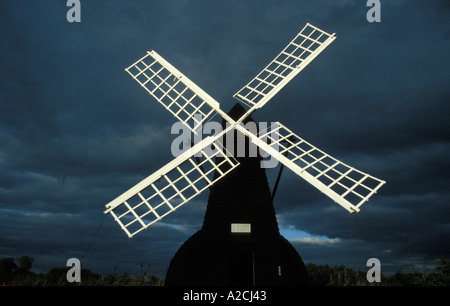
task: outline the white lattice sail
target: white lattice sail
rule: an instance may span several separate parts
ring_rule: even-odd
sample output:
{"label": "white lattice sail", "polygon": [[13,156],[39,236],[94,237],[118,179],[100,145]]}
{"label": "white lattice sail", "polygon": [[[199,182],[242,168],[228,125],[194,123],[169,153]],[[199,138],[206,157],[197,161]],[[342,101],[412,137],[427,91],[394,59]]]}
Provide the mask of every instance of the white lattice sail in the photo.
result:
{"label": "white lattice sail", "polygon": [[[130,238],[139,232],[160,220],[200,194],[209,187],[221,179],[240,164],[233,157],[229,157],[217,148],[213,150],[203,150],[215,141],[218,137],[209,137],[194,146],[188,151],[179,156],[171,162],[136,185],[106,205],[105,215],[110,213]],[[218,159],[215,157],[223,157]]]}
{"label": "white lattice sail", "polygon": [[308,182],[332,199],[351,213],[360,211],[359,207],[369,200],[369,199],[386,182],[356,169],[338,160],[314,146],[297,135],[277,121],[271,128],[257,136],[248,131],[242,130],[252,141]]}
{"label": "white lattice sail", "polygon": [[[221,144],[221,137],[234,128],[247,136],[250,140],[351,213],[360,211],[360,206],[370,199],[385,182],[343,163],[310,144],[279,123],[257,135],[246,129],[241,122],[255,110],[260,108],[264,105],[328,46],[336,37],[308,23],[276,58],[234,96],[251,108],[236,121],[220,109],[220,104],[154,51],[149,52],[143,57],[125,69],[145,90],[194,133],[198,134],[200,128],[217,113],[229,123],[228,127],[216,136],[208,137],[106,205],[105,214],[111,214],[128,236],[131,237],[158,221],[197,196],[221,179],[239,165],[236,159],[226,152]],[[213,143],[216,149],[206,151]]]}
{"label": "white lattice sail", "polygon": [[125,70],[150,94],[161,104],[179,120],[197,134],[198,130],[204,122],[211,118],[215,111],[220,108],[220,104],[179,71],[153,50],[127,68]]}
{"label": "white lattice sail", "polygon": [[251,107],[260,108],[265,104],[316,57],[336,38],[335,34],[330,34],[308,23],[301,31],[273,61],[267,66],[252,80],[234,95],[235,98]]}

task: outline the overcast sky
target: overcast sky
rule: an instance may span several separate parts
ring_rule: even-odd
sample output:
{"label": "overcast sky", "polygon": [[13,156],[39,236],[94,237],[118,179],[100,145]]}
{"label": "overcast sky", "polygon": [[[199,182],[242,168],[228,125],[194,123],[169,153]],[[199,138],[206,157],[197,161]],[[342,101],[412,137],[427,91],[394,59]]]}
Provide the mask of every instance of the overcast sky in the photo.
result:
{"label": "overcast sky", "polygon": [[[231,97],[278,54],[307,22],[337,36],[336,40],[263,108],[254,114],[255,121],[279,121],[319,148],[342,161],[388,182],[356,215],[349,213],[285,168],[274,204],[281,232],[296,248],[306,263],[343,265],[365,271],[367,258],[375,257],[380,260],[382,273],[391,274],[405,265],[433,264],[438,256],[450,257],[450,105],[449,66],[450,42],[450,1],[381,0],[381,23],[368,23],[366,0],[306,0],[302,1],[234,0],[165,1],[81,0],[81,23],[68,23],[66,1],[2,0],[0,7],[0,257],[33,256],[35,271],[44,271],[52,267],[64,267],[68,258],[79,257],[84,267],[96,272],[135,271],[142,263],[163,278],[171,258],[186,239],[201,228],[208,194],[182,208],[130,240],[109,215],[104,218],[103,212],[107,203],[173,159],[170,148],[175,136],[169,130],[176,121],[123,70],[150,50],[155,50],[219,102],[226,112],[237,102]],[[272,188],[279,168],[266,171]]]}

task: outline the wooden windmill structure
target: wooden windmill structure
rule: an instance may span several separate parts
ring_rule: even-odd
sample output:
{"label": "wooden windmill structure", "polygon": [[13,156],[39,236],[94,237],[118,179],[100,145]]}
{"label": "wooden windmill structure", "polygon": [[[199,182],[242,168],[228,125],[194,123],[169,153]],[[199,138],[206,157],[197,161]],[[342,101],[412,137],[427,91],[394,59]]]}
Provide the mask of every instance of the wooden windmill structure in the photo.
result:
{"label": "wooden windmill structure", "polygon": [[217,113],[222,117],[222,131],[214,136],[209,136],[194,145],[163,167],[106,205],[105,214],[110,214],[130,238],[176,210],[206,190],[210,190],[208,204],[202,229],[186,241],[172,260],[166,278],[166,285],[297,285],[306,283],[306,270],[300,257],[288,241],[280,235],[261,155],[236,157],[234,149],[239,149],[239,144],[224,141],[229,133],[245,135],[246,139],[245,148],[256,146],[277,160],[351,213],[360,211],[361,207],[385,182],[339,161],[309,143],[278,122],[264,130],[250,131],[244,124],[252,121],[251,116],[255,110],[261,108],[328,46],[336,37],[308,23],[284,49],[253,79],[233,96],[245,105],[237,103],[228,114],[220,108],[220,104],[154,51],[149,52],[125,70],[152,96],[195,134]]}

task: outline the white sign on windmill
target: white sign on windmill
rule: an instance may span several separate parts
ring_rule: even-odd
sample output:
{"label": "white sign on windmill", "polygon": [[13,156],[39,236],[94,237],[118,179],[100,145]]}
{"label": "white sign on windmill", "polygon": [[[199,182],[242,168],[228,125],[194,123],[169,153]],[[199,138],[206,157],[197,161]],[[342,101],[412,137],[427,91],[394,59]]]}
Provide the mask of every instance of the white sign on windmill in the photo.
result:
{"label": "white sign on windmill", "polygon": [[[356,169],[336,159],[312,145],[278,122],[266,130],[256,134],[246,129],[241,123],[256,110],[261,108],[314,59],[336,38],[335,34],[330,34],[308,23],[302,29],[292,41],[253,79],[233,96],[246,105],[249,109],[240,119],[234,120],[220,108],[220,104],[154,51],[149,52],[126,69],[133,79],[179,120],[195,133],[217,113],[229,123],[226,128],[217,135],[207,137],[124,193],[106,205],[105,215],[110,213],[130,238],[160,220],[197,196],[239,166],[239,162],[227,153],[220,141],[225,133],[235,129],[246,136],[253,143],[272,156],[349,212],[359,212],[361,207],[386,182]],[[211,145],[215,145],[216,150],[204,150]]]}

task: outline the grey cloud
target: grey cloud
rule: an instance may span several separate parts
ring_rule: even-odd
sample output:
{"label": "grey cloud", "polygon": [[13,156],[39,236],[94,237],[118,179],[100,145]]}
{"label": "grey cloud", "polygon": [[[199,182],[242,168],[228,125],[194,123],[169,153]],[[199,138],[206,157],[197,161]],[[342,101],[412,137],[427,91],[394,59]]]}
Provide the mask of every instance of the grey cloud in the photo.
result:
{"label": "grey cloud", "polygon": [[[0,256],[34,255],[36,267],[49,268],[54,262],[63,265],[69,256],[82,256],[103,218],[102,211],[106,203],[172,159],[170,126],[176,121],[122,70],[153,48],[222,104],[223,110],[229,110],[234,103],[231,96],[264,67],[307,21],[337,35],[338,39],[268,104],[253,116],[258,121],[280,121],[305,139],[338,159],[387,181],[385,185],[357,217],[364,234],[359,231],[355,218],[285,168],[274,205],[281,226],[291,226],[314,235],[327,236],[336,244],[321,244],[304,240],[293,241],[303,258],[318,263],[331,262],[360,265],[365,254],[361,249],[364,244],[394,270],[401,264],[415,262],[440,254],[447,255],[449,163],[448,82],[448,1],[408,1],[382,2],[382,23],[372,25],[365,20],[366,6],[362,1],[245,1],[206,1],[188,5],[184,1],[135,2],[117,1],[83,1],[81,24],[70,24],[64,19],[67,9],[62,2],[6,1],[0,10],[1,55],[0,110],[0,225],[6,234],[2,237]],[[171,257],[184,240],[201,226],[208,193],[169,216],[165,224],[156,226],[129,240],[111,218],[106,218],[84,262],[91,268],[109,271],[114,267],[136,269],[142,263],[148,263],[163,277]],[[267,171],[272,188],[279,168]]]}

